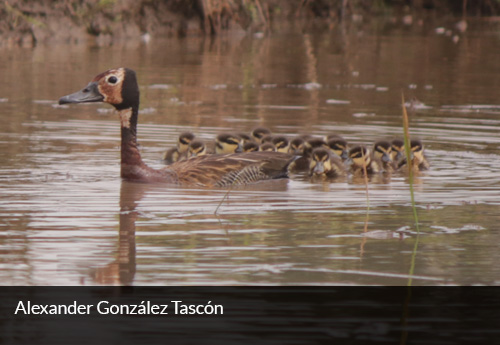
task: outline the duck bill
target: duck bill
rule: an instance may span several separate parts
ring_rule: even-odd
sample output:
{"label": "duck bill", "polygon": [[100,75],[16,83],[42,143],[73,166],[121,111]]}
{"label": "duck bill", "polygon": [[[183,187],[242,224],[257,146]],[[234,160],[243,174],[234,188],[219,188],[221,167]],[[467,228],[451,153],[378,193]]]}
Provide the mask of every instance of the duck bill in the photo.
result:
{"label": "duck bill", "polygon": [[79,91],[69,95],[64,96],[59,99],[59,104],[78,103],[101,102],[105,99],[100,93],[98,89],[98,84],[95,82],[91,82],[83,89]]}
{"label": "duck bill", "polygon": [[320,175],[324,173],[324,166],[323,164],[318,162],[315,166],[313,170],[313,173],[317,175]]}
{"label": "duck bill", "polygon": [[392,160],[388,154],[386,153],[384,153],[382,157],[382,161],[387,163],[391,163],[392,161]]}
{"label": "duck bill", "polygon": [[340,155],[341,159],[345,161],[346,160],[348,159],[348,152],[346,151],[342,151],[342,154]]}

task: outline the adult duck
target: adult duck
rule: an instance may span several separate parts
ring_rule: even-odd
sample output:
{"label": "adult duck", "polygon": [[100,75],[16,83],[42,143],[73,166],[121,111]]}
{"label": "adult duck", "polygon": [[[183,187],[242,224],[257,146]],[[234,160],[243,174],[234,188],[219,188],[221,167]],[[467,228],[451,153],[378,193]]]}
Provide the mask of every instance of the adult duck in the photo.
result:
{"label": "adult duck", "polygon": [[110,104],[117,110],[121,124],[121,177],[126,180],[141,182],[162,182],[187,186],[221,187],[246,184],[264,180],[287,177],[287,167],[295,159],[293,155],[275,152],[260,152],[240,153],[224,155],[205,155],[174,163],[162,169],[154,169],[146,165],[143,161],[137,146],[137,130],[139,103],[139,89],[135,72],[127,68],[116,68],[99,74],[83,89],[75,93],[60,98],[59,104],[76,103],[103,102]]}

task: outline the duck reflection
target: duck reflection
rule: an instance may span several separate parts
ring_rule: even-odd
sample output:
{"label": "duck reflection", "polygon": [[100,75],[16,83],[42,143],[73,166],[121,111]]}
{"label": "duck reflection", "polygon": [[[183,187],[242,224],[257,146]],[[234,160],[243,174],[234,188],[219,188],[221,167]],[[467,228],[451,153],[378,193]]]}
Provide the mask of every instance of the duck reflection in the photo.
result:
{"label": "duck reflection", "polygon": [[118,247],[117,256],[115,260],[106,266],[97,268],[92,273],[92,280],[96,283],[104,285],[130,285],[134,280],[136,269],[136,259],[135,224],[138,217],[138,212],[136,209],[138,204],[151,185],[122,181],[121,185],[120,194],[119,229]]}

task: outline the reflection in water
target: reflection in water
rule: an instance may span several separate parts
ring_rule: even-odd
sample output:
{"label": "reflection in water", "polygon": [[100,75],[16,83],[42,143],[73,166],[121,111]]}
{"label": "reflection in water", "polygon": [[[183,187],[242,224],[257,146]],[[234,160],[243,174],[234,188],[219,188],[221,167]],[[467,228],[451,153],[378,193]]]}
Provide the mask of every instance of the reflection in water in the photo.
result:
{"label": "reflection in water", "polygon": [[145,192],[144,185],[124,181],[121,183],[120,194],[119,229],[118,246],[118,251],[116,260],[105,266],[96,268],[92,278],[97,283],[104,285],[129,285],[133,283],[136,270],[136,245],[135,236],[138,213],[136,209]]}

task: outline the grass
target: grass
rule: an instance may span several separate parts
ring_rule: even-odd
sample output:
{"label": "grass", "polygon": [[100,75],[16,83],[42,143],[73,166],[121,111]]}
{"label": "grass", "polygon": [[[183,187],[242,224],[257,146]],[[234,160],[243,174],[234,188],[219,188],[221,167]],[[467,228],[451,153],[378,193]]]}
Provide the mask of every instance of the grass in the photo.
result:
{"label": "grass", "polygon": [[414,273],[415,264],[419,241],[419,236],[420,234],[418,217],[415,200],[413,184],[414,180],[414,174],[413,167],[411,163],[411,148],[410,144],[409,123],[408,115],[406,110],[405,103],[404,94],[402,94],[402,101],[403,123],[403,129],[405,153],[406,157],[409,176],[409,184],[412,208],[415,225],[417,232],[415,243],[412,254],[411,263],[409,273],[408,286],[412,286],[412,277]]}

